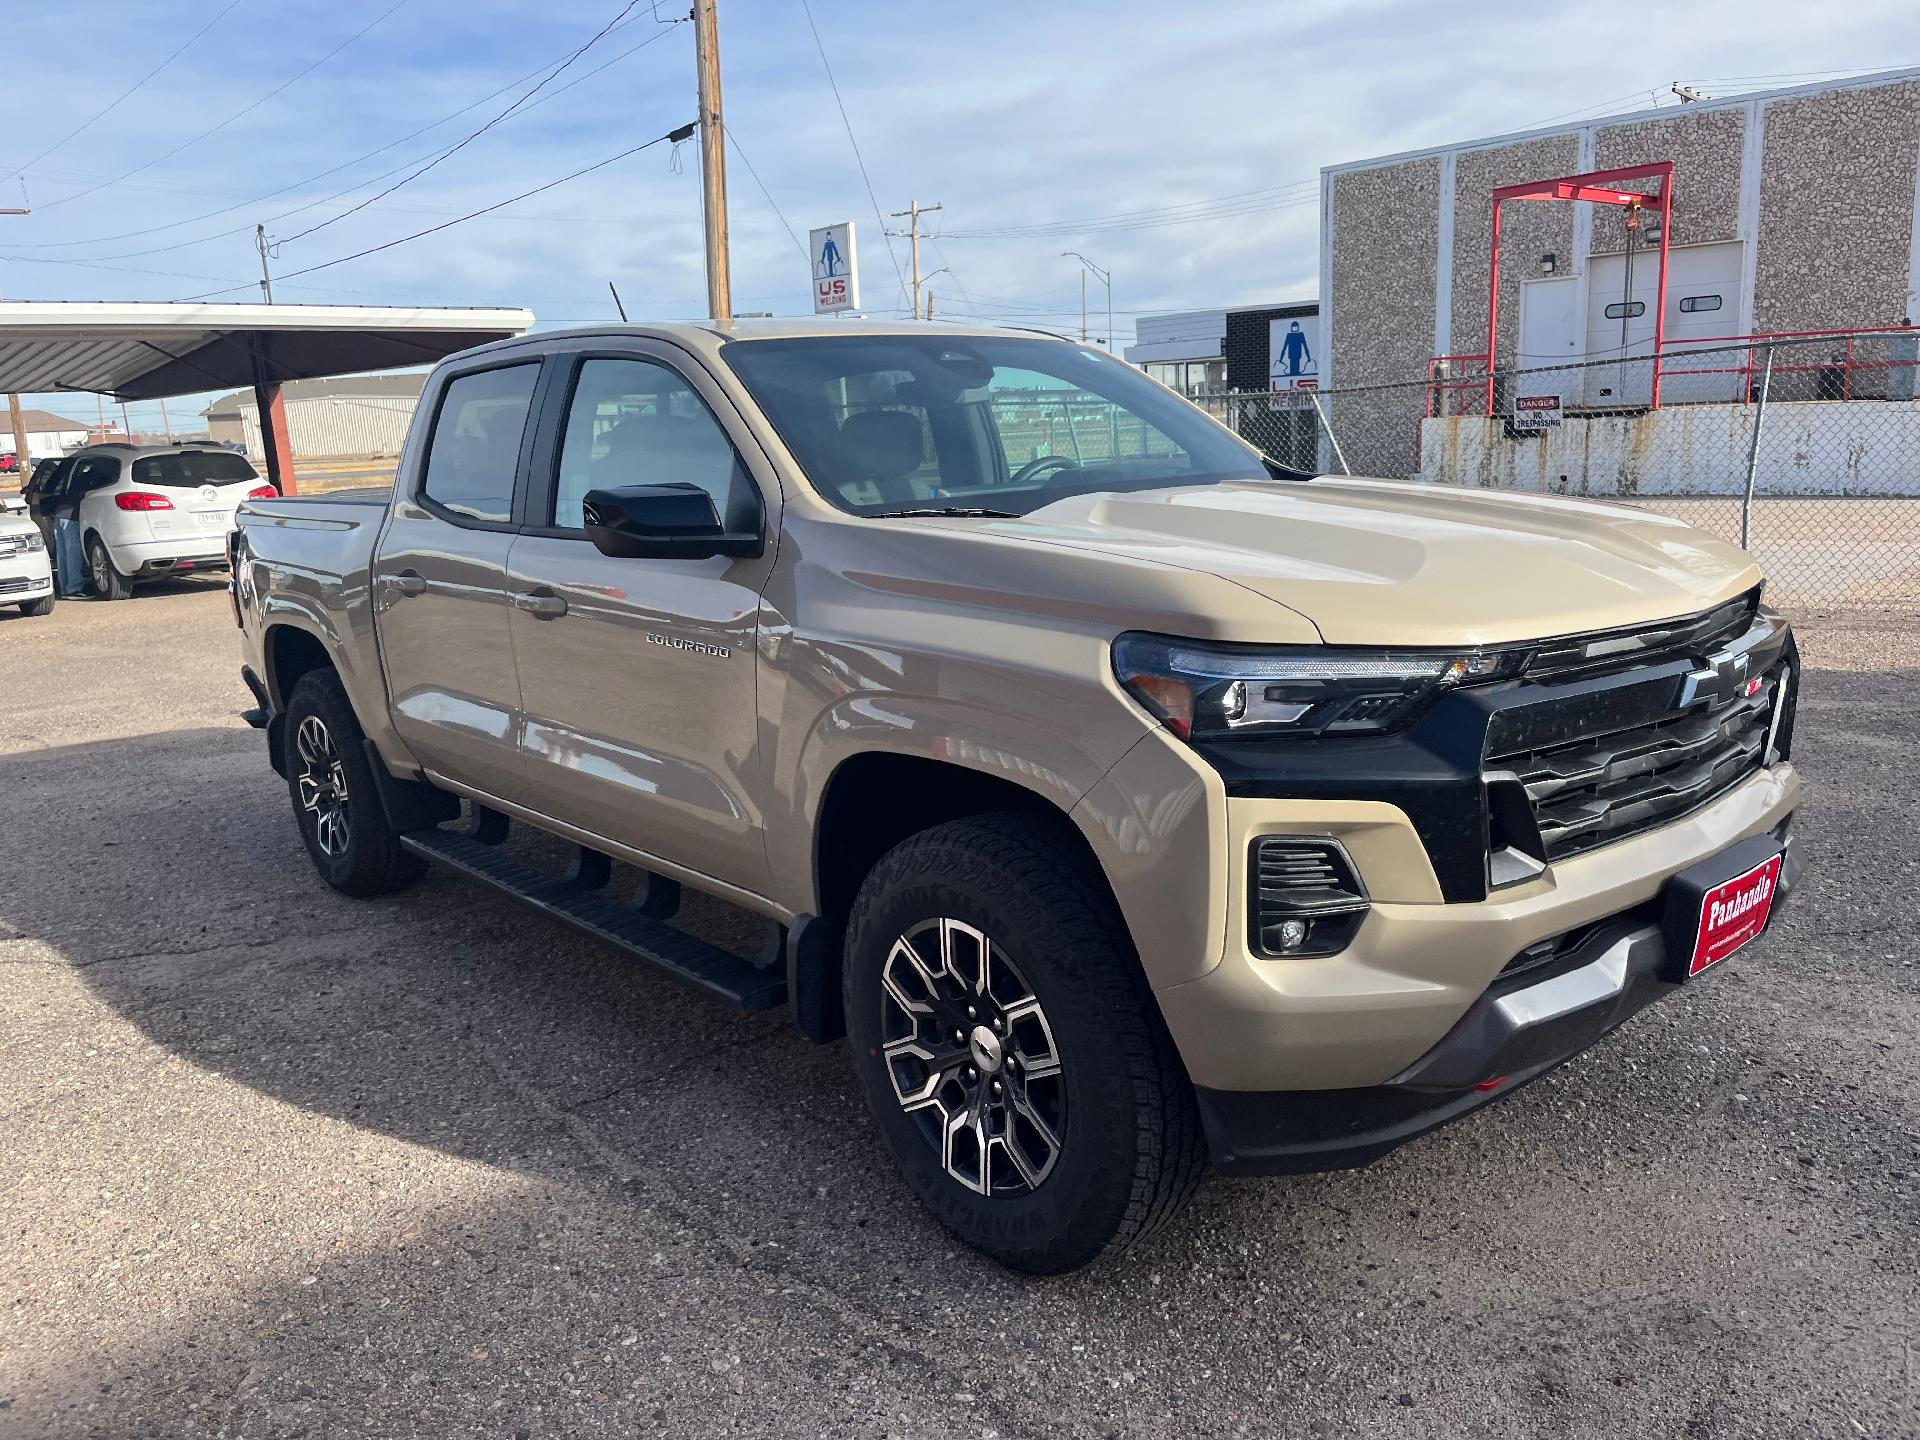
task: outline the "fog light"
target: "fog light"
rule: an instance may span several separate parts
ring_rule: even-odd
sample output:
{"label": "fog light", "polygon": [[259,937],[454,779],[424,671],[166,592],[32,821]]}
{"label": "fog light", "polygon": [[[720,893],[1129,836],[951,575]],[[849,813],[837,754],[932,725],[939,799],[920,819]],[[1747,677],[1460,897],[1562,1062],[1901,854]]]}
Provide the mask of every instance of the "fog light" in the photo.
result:
{"label": "fog light", "polygon": [[1256,952],[1275,958],[1317,958],[1339,953],[1354,939],[1370,905],[1350,857],[1336,839],[1311,836],[1262,836],[1252,842],[1250,939]]}

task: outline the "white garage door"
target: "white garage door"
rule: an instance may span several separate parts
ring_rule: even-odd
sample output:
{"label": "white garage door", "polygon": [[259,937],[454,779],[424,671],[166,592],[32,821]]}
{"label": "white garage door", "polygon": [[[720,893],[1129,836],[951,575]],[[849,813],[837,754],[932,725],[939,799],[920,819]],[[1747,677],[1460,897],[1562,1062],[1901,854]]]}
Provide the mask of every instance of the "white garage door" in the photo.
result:
{"label": "white garage door", "polygon": [[[1740,287],[1744,242],[1674,247],[1669,253],[1665,337],[1668,347],[1662,387],[1662,403],[1736,400],[1740,397],[1742,377],[1734,374],[1688,374],[1688,370],[1723,369],[1744,363],[1744,352],[1687,358],[1687,341],[1703,342],[1740,333]],[[1598,255],[1590,259],[1585,349],[1590,360],[1624,356],[1635,363],[1597,366],[1587,372],[1585,403],[1590,407],[1644,407],[1650,403],[1651,367],[1646,358],[1653,349],[1655,299],[1659,281],[1657,249],[1636,251],[1629,276],[1624,254]]]}

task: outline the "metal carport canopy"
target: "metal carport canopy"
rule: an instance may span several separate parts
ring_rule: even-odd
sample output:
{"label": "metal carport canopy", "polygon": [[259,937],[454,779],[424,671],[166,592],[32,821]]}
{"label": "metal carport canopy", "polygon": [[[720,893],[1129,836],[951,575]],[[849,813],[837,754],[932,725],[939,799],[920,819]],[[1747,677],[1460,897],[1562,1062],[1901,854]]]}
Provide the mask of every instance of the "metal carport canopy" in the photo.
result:
{"label": "metal carport canopy", "polygon": [[0,302],[0,392],[97,391],[121,401],[153,400],[205,391],[253,387],[259,402],[270,479],[289,491],[292,473],[278,388],[287,380],[321,378],[431,363],[463,349],[524,333],[534,323],[531,311],[515,308],[436,308],[166,302]]}

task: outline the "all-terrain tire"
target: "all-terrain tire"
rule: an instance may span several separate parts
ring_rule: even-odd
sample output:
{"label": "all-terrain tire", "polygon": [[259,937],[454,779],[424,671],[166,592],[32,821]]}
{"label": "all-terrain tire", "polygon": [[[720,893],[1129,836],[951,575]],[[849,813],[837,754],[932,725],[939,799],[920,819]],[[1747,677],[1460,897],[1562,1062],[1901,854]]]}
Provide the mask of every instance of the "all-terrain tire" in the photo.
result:
{"label": "all-terrain tire", "polygon": [[[1183,1207],[1205,1170],[1207,1151],[1192,1089],[1104,880],[1063,824],[1011,812],[952,821],[912,836],[884,855],[866,878],[852,908],[842,964],[849,1046],[874,1119],[905,1179],[928,1209],[960,1239],[1016,1270],[1047,1274],[1067,1272],[1132,1245],[1165,1224]],[[900,1072],[884,1047],[899,1043],[903,1015],[917,1038],[920,1023],[887,994],[885,976],[898,942],[943,917],[980,933],[1043,1012],[1062,1087],[1052,1093],[1063,1110],[1051,1166],[1036,1185],[1017,1169],[1007,1189],[975,1163],[966,1179],[949,1172],[955,1161],[929,1134],[945,1131],[950,1115],[902,1101]],[[1022,1081],[1011,1044],[1004,1056],[986,1034],[991,1075]],[[937,1037],[944,1044],[968,1023],[963,1010]],[[962,1094],[963,1071],[955,1069],[953,1095]],[[956,939],[955,952],[979,942]]]}
{"label": "all-terrain tire", "polygon": [[316,670],[302,677],[289,700],[284,723],[285,764],[292,807],[301,836],[318,873],[335,889],[356,897],[372,897],[403,889],[418,880],[428,866],[424,858],[401,847],[397,832],[388,824],[364,743],[364,733],[335,671]]}

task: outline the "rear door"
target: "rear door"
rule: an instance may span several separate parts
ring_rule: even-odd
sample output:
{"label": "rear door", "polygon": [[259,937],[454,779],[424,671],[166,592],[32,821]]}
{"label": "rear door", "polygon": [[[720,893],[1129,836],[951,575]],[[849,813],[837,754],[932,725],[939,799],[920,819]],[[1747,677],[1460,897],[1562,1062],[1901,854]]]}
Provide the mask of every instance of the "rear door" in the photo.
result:
{"label": "rear door", "polygon": [[518,797],[524,786],[518,742],[520,691],[509,636],[505,565],[515,534],[518,491],[532,437],[530,421],[542,374],[541,356],[512,352],[444,373],[444,382],[423,398],[424,437],[409,442],[391,512],[374,557],[371,579],[378,636],[396,730],[422,765],[442,777],[501,798]]}
{"label": "rear door", "polygon": [[[528,779],[544,811],[599,835],[747,890],[764,891],[767,869],[757,777],[766,760],[755,698],[762,590],[772,567],[780,504],[777,482],[726,399],[699,367],[671,346],[638,338],[557,360],[532,481],[528,526],[511,553],[509,587],[519,604],[510,620],[526,709],[525,744]],[[611,557],[600,553],[581,529],[582,498],[591,487],[687,481],[708,490],[724,518],[734,498],[760,493],[769,542],[761,556],[677,560]]]}

